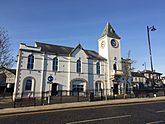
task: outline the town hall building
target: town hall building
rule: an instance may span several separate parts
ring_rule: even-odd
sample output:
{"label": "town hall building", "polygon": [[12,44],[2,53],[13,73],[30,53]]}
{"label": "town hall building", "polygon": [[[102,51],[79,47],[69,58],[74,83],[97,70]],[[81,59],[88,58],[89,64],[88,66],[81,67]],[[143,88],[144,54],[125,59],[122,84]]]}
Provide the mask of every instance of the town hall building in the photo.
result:
{"label": "town hall building", "polygon": [[84,49],[80,43],[74,48],[66,46],[62,46],[51,44],[36,42],[34,46],[29,46],[23,43],[20,44],[17,63],[15,85],[13,99],[24,96],[42,97],[47,95],[46,92],[51,91],[51,95],[55,95],[59,90],[75,91],[84,92],[88,90],[93,90],[96,95],[101,89],[107,89],[105,93],[111,95],[114,93],[120,93],[122,86],[118,80],[115,80],[115,77],[121,76],[123,74],[122,70],[121,57],[121,49],[120,38],[110,24],[108,22],[101,36],[98,41],[98,46],[99,50],[98,52],[91,50]]}

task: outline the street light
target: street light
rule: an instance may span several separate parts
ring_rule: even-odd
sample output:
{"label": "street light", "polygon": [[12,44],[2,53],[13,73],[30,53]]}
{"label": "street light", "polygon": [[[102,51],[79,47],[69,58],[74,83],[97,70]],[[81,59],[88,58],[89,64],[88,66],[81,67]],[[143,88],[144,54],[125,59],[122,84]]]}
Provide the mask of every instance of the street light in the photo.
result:
{"label": "street light", "polygon": [[149,49],[150,59],[151,68],[152,74],[152,82],[154,85],[153,78],[153,66],[152,57],[152,53],[150,41],[150,37],[149,32],[151,31],[155,31],[157,29],[153,26],[151,27],[147,26],[147,30],[148,40]]}

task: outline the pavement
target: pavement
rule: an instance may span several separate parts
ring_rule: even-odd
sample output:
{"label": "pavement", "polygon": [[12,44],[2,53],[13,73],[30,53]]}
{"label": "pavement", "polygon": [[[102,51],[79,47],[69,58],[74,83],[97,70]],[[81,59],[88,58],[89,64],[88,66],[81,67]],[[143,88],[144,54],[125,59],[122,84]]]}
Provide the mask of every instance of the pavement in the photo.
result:
{"label": "pavement", "polygon": [[39,106],[24,107],[14,108],[10,108],[0,109],[0,116],[3,115],[9,115],[25,113],[38,112],[43,111],[58,110],[62,110],[74,108],[82,108],[96,106],[114,105],[125,104],[142,103],[147,102],[164,101],[165,101],[165,96],[160,96],[162,97],[145,98],[140,98],[124,99],[108,100],[102,101],[86,102],[67,103],[59,104],[55,104]]}

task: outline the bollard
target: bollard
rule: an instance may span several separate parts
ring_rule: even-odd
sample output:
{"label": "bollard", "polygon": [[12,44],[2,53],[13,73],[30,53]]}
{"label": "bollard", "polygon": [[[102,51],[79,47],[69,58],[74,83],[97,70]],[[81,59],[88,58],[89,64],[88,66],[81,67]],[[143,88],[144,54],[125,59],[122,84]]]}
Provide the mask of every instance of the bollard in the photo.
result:
{"label": "bollard", "polygon": [[48,99],[48,104],[50,104],[50,94],[47,99]]}

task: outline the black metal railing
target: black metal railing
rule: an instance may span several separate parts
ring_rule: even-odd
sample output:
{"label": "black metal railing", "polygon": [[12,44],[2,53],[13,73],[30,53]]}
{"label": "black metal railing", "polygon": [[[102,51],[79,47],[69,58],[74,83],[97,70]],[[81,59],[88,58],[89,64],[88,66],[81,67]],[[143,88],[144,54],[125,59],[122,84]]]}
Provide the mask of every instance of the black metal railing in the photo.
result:
{"label": "black metal railing", "polygon": [[[47,91],[48,92],[23,92],[18,94],[14,94],[10,96],[10,101],[14,95],[16,99],[12,99],[14,100],[9,102],[13,103],[8,105],[10,107],[16,107],[31,106],[53,104],[67,103],[78,102],[92,101],[107,100],[118,99],[122,99],[124,98],[124,94],[121,92],[119,91],[118,93],[120,94],[114,94],[112,89],[103,89],[99,90],[92,90],[80,91],[62,90],[56,91],[52,96],[51,92]],[[134,89],[128,92],[127,91],[126,98],[131,98],[148,97],[152,97],[156,96],[154,94],[157,96],[165,96],[165,88],[153,89],[151,88],[148,88],[144,89]],[[0,97],[0,101],[6,98],[4,97]],[[0,107],[1,108],[3,108],[4,107]],[[0,105],[1,106],[1,102]],[[7,95],[6,96],[7,98]],[[4,103],[5,105],[5,102]]]}

